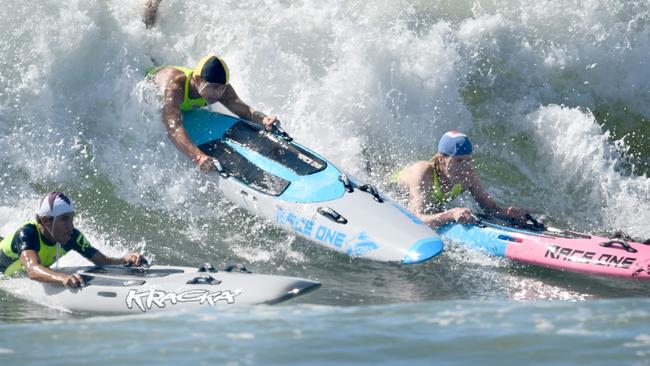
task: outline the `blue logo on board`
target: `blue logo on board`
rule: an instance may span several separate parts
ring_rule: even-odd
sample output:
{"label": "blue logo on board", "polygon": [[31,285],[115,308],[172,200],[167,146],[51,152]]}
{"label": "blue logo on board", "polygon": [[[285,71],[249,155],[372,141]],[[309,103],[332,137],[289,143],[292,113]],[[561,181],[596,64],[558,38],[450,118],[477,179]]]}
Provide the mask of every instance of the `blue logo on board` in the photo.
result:
{"label": "blue logo on board", "polygon": [[368,252],[378,249],[380,246],[376,243],[370,239],[370,238],[365,232],[361,232],[360,234],[350,240],[346,246],[345,253],[352,256],[362,256]]}
{"label": "blue logo on board", "polygon": [[277,207],[276,220],[279,224],[290,228],[296,233],[317,241],[330,245],[351,256],[362,256],[368,252],[378,249],[380,245],[374,242],[364,231],[355,236],[348,239],[345,233],[340,232],[325,225],[319,224],[309,219],[297,215],[281,208]]}
{"label": "blue logo on board", "polygon": [[320,225],[309,219],[302,217],[278,207],[276,215],[276,221],[282,225],[290,227],[295,232],[304,236],[333,246],[340,249],[346,240],[346,234],[330,228],[324,225]]}

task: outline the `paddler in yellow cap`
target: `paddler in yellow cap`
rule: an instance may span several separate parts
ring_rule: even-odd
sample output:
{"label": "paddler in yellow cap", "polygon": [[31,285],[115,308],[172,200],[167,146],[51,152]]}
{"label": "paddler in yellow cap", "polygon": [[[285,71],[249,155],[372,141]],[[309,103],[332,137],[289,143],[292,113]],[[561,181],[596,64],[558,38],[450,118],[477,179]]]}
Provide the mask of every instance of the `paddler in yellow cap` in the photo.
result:
{"label": "paddler in yellow cap", "polygon": [[252,108],[240,99],[229,81],[229,69],[225,62],[215,55],[211,54],[201,59],[194,69],[177,66],[161,66],[150,71],[148,75],[153,78],[154,82],[163,88],[163,122],[167,130],[169,137],[179,150],[194,162],[202,172],[208,172],[216,169],[213,160],[199,149],[190,139],[183,125],[182,112],[200,108],[218,102],[239,117],[259,124],[269,131],[279,122],[276,116],[268,116]]}

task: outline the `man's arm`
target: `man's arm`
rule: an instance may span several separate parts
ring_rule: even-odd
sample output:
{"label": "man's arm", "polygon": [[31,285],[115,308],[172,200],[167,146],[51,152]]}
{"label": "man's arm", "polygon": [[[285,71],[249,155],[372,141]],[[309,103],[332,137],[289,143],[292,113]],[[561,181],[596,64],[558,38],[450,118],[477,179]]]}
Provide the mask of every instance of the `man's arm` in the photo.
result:
{"label": "man's arm", "polygon": [[505,214],[504,208],[494,202],[489,194],[483,187],[480,181],[473,170],[468,174],[467,182],[468,181],[469,189],[476,201],[484,210],[491,214],[498,215]]}
{"label": "man's arm", "polygon": [[184,87],[179,86],[184,84],[183,76],[177,76],[165,86],[163,104],[163,121],[169,138],[180,151],[194,162],[202,172],[207,172],[215,169],[213,161],[194,144],[189,137],[187,130],[183,127],[182,115],[180,107],[184,97]]}
{"label": "man's arm", "polygon": [[164,95],[163,120],[168,136],[175,146],[189,158],[194,159],[202,153],[189,137],[186,130],[183,125],[182,116],[180,106],[183,100],[183,88],[178,86],[178,82],[170,82],[165,89]]}
{"label": "man's arm", "polygon": [[115,265],[131,263],[135,266],[139,266],[143,264],[147,260],[139,253],[131,253],[124,256],[125,257],[117,258],[108,257],[99,251],[97,251],[90,259],[94,264],[99,265]]}
{"label": "man's arm", "polygon": [[120,258],[114,258],[108,257],[92,246],[82,233],[75,229],[72,239],[64,246],[64,249],[69,250],[74,250],[90,261],[97,265],[115,265],[131,263],[137,266],[147,261],[140,253],[132,253]]}
{"label": "man's arm", "polygon": [[433,228],[436,228],[446,224],[454,221],[459,223],[466,224],[474,223],[474,219],[471,214],[470,210],[466,208],[462,208],[453,208],[439,213],[431,214],[416,214],[417,217],[429,226]]}
{"label": "man's arm", "polygon": [[20,256],[20,260],[27,274],[30,279],[42,282],[61,284],[61,285],[74,288],[85,285],[82,277],[77,274],[69,275],[62,273],[56,272],[46,267],[42,266],[38,255],[34,250],[26,249],[21,252]]}
{"label": "man's arm", "polygon": [[500,217],[507,218],[512,218],[522,222],[526,221],[526,217],[529,213],[529,210],[510,206],[507,207],[496,204],[487,191],[483,187],[473,170],[471,171],[469,179],[470,185],[470,191],[481,207],[489,214]]}
{"label": "man's arm", "polygon": [[222,98],[221,103],[230,111],[241,118],[260,124],[267,130],[271,130],[274,123],[279,122],[275,116],[270,117],[261,112],[255,110],[240,99],[236,93],[233,87],[229,84],[226,89]]}
{"label": "man's arm", "polygon": [[143,21],[145,24],[147,29],[151,28],[155,25],[157,9],[161,0],[145,0],[145,3],[143,17]]}

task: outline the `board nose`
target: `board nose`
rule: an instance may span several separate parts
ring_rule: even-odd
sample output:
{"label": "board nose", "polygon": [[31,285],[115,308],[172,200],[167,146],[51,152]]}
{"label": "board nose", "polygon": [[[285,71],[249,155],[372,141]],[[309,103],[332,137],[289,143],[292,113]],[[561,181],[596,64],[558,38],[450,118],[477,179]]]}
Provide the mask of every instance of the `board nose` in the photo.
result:
{"label": "board nose", "polygon": [[404,257],[402,261],[403,264],[413,264],[423,262],[434,257],[440,253],[444,249],[444,245],[441,239],[434,237],[430,237],[423,239],[419,240],[410,247],[407,253]]}

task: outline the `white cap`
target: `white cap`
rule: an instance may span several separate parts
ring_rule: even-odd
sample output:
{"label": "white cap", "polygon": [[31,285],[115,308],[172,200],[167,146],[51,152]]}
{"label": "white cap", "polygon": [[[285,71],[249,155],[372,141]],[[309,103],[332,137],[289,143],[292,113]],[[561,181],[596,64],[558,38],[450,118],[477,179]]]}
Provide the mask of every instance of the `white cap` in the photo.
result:
{"label": "white cap", "polygon": [[56,217],[62,215],[62,214],[73,213],[75,212],[75,208],[73,203],[66,195],[61,192],[48,192],[45,196],[41,201],[37,210],[37,215],[43,217],[43,216],[52,217]]}

